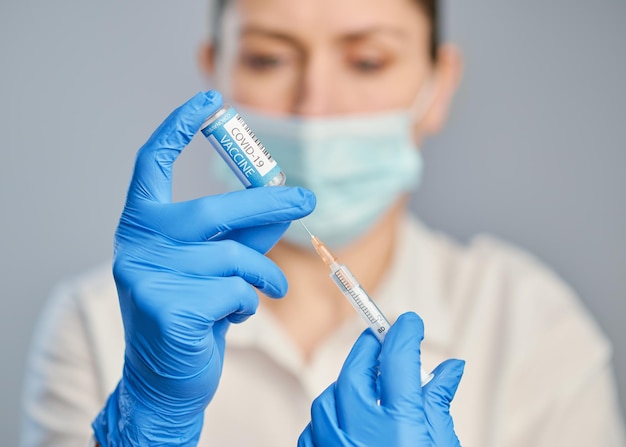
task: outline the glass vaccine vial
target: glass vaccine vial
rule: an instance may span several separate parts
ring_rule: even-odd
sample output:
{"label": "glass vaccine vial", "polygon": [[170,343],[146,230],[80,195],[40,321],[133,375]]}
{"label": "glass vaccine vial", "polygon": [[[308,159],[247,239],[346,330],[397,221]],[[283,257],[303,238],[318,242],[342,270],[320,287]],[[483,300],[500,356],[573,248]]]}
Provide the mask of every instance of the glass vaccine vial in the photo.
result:
{"label": "glass vaccine vial", "polygon": [[239,179],[246,188],[266,186],[280,186],[285,184],[286,176],[275,160],[232,106],[225,104],[205,120],[200,129],[202,133]]}

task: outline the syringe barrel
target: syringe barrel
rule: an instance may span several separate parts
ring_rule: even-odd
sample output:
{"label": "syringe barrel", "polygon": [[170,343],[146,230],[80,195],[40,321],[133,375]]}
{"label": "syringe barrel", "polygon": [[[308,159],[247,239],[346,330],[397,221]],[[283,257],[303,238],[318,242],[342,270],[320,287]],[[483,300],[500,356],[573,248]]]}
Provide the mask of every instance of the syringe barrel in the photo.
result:
{"label": "syringe barrel", "polygon": [[330,276],[353,306],[366,322],[381,343],[390,327],[390,323],[384,316],[374,302],[360,285],[354,276],[346,266],[342,264],[337,266],[330,274]]}

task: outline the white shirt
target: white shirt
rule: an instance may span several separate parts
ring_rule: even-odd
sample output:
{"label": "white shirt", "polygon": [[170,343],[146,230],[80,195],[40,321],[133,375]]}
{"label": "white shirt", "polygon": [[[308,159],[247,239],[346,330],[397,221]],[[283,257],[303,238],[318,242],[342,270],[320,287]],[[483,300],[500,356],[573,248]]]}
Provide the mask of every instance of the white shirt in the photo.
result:
{"label": "white shirt", "polygon": [[[390,321],[409,309],[418,312],[425,322],[426,333],[422,349],[425,369],[433,369],[439,362],[452,357],[466,359],[465,373],[452,408],[457,433],[464,447],[553,447],[626,446],[610,362],[611,347],[570,289],[550,271],[524,252],[488,237],[478,237],[466,248],[428,230],[410,218],[402,223],[400,242],[388,275],[373,296]],[[22,432],[22,447],[87,447],[92,431],[90,425],[121,377],[124,346],[123,329],[113,280],[108,266],[60,287],[46,307],[37,330],[26,375]],[[240,446],[271,447],[294,446],[308,421],[311,402],[334,380],[351,347],[365,325],[357,315],[325,340],[307,364],[269,313],[261,306],[257,315],[240,325],[232,326],[228,334],[224,369],[218,390],[206,413],[200,446]]]}

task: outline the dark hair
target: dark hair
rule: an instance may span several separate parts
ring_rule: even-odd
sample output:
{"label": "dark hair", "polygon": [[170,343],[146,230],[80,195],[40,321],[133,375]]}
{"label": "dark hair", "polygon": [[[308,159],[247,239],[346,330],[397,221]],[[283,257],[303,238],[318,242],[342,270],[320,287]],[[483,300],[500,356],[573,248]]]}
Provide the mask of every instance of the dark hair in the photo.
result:
{"label": "dark hair", "polygon": [[428,19],[430,26],[430,54],[433,61],[437,61],[437,52],[440,41],[440,34],[441,28],[439,10],[439,0],[416,0],[418,4],[424,11]]}
{"label": "dark hair", "polygon": [[[430,55],[433,61],[436,61],[437,57],[437,51],[440,41],[439,5],[439,0],[414,0],[426,15],[431,26],[430,31]],[[217,45],[221,31],[221,20],[227,0],[213,0],[215,5],[212,11],[212,17],[210,17],[212,36],[213,43]]]}

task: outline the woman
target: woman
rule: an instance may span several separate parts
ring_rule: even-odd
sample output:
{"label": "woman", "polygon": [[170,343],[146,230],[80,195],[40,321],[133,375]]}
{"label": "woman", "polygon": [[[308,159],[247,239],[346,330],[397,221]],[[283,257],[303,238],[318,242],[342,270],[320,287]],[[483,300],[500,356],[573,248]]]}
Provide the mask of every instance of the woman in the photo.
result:
{"label": "woman", "polygon": [[[457,433],[465,446],[624,445],[611,374],[609,344],[580,306],[570,289],[533,258],[499,241],[483,237],[464,247],[426,229],[406,212],[408,193],[417,186],[421,170],[420,141],[442,127],[462,68],[456,49],[437,42],[436,2],[424,0],[237,0],[224,4],[215,16],[220,26],[213,41],[200,52],[201,65],[216,86],[234,103],[286,172],[289,184],[309,187],[317,197],[317,209],[304,221],[350,267],[390,320],[410,309],[420,314],[427,326],[421,361],[430,369],[448,357],[464,358],[468,365],[453,407]],[[328,271],[308,245],[305,233],[295,224],[269,254],[290,281],[285,300],[262,299],[257,316],[229,331],[220,388],[207,409],[200,445],[292,445],[309,419],[310,402],[336,378],[342,363],[363,325],[327,277]],[[119,381],[124,361],[124,340],[115,287],[109,276],[98,273],[60,292],[39,334],[27,387],[26,429],[40,439],[64,439],[64,445],[79,444],[92,434],[89,425]]]}

